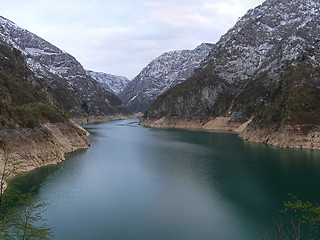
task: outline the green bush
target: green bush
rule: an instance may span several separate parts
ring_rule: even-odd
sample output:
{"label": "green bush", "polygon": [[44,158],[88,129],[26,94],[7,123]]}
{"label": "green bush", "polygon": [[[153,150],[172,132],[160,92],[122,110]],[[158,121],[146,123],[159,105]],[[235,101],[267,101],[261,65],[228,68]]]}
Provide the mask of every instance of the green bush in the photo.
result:
{"label": "green bush", "polygon": [[40,119],[44,122],[52,122],[50,123],[64,122],[66,121],[68,117],[68,113],[66,111],[55,108],[47,104],[41,104],[43,105],[38,105],[36,108],[36,113],[40,115]]}
{"label": "green bush", "polygon": [[35,108],[25,105],[20,106],[10,107],[8,108],[9,116],[12,118],[17,122],[20,127],[25,128],[33,128],[39,125],[40,121],[40,117],[38,112],[37,112]]}
{"label": "green bush", "polygon": [[68,118],[68,114],[65,110],[56,108],[47,104],[39,104],[41,105],[34,106],[24,105],[12,107],[8,107],[6,110],[7,114],[3,114],[3,116],[7,115],[9,119],[13,119],[20,127],[25,128],[33,128],[38,126],[42,123],[50,122],[51,123],[66,122]]}

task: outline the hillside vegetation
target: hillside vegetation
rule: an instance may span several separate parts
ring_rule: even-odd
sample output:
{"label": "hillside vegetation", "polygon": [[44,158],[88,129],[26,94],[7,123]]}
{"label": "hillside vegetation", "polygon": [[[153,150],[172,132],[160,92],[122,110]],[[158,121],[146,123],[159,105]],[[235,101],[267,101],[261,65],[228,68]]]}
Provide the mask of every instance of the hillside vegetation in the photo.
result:
{"label": "hillside vegetation", "polygon": [[307,124],[320,125],[320,51],[319,29],[320,19],[320,2],[312,0],[308,1],[301,0],[285,1],[267,0],[262,5],[250,10],[216,43],[215,47],[196,72],[184,82],[163,93],[145,113],[145,118],[154,119],[166,118],[207,120],[219,116],[228,117],[232,123],[246,122],[254,116],[253,123],[262,124],[292,124]]}
{"label": "hillside vegetation", "polygon": [[38,79],[34,77],[30,70],[26,66],[20,52],[4,43],[0,41],[0,128],[9,127],[29,127],[33,128],[44,122],[63,122],[67,121],[68,115],[66,111],[57,107],[49,100],[50,96],[41,85],[41,83]]}

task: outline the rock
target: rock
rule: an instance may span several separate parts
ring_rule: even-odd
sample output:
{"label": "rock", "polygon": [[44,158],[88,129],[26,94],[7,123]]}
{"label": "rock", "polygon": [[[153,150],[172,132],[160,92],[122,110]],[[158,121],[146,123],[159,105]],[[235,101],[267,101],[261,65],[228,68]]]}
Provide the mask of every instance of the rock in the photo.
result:
{"label": "rock", "polygon": [[126,77],[113,75],[101,72],[96,72],[88,70],[86,70],[87,75],[91,77],[95,80],[105,89],[116,95],[118,95],[121,91],[125,90],[124,89],[129,83],[130,82]]}
{"label": "rock", "polygon": [[180,50],[167,52],[155,59],[144,68],[126,87],[118,96],[131,111],[136,112],[144,112],[152,104],[156,97],[170,88],[186,80],[189,76],[193,74],[196,68],[200,67],[201,62],[207,57],[214,47],[214,44],[204,43],[192,50]]}
{"label": "rock", "polygon": [[[4,129],[0,130],[0,139],[4,139],[13,152],[10,157],[13,161],[18,162],[22,161],[25,168],[24,170],[31,170],[42,166],[59,163],[65,159],[64,154],[72,152],[78,149],[84,149],[89,148],[90,144],[88,139],[89,133],[79,125],[71,122],[65,123],[55,123],[57,124],[48,123],[44,124],[39,127],[32,129],[28,128],[22,129]],[[2,157],[2,152],[0,152],[0,153]]]}
{"label": "rock", "polygon": [[[140,119],[140,124],[147,127],[164,128],[172,128],[193,129],[210,131],[227,132],[239,134],[240,137],[251,142],[263,143],[283,148],[297,148],[316,149],[320,149],[320,126],[300,125],[266,125],[256,124],[252,122],[253,118],[244,123],[236,123],[231,121],[231,118],[223,117],[219,117],[208,120],[202,120],[171,118],[164,117],[159,119],[150,119],[144,117]],[[300,128],[309,128],[308,132],[302,135]]]}
{"label": "rock", "polygon": [[245,122],[255,115],[255,121],[279,123],[283,122],[291,124],[319,124],[320,112],[318,98],[320,94],[320,28],[320,2],[316,0],[295,0],[291,1],[279,0],[267,0],[262,5],[250,10],[217,42],[209,55],[191,77],[160,95],[145,113],[145,117],[150,118],[175,117],[190,119],[207,119],[220,116],[231,117],[234,122]]}

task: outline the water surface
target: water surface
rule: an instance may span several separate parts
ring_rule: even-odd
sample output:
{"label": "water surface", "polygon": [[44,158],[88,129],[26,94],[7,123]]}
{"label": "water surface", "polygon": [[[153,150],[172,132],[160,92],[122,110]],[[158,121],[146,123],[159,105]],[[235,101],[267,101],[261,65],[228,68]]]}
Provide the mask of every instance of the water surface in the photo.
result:
{"label": "water surface", "polygon": [[40,184],[39,195],[50,203],[43,216],[48,219],[47,224],[54,227],[55,239],[72,239],[159,240],[194,240],[201,239],[246,240],[261,239],[261,234],[272,217],[278,214],[284,200],[289,200],[288,193],[292,193],[301,199],[316,201],[320,200],[320,151],[284,149],[275,148],[244,141],[234,134],[189,131],[173,129],[169,130],[146,128],[138,125],[138,120],[123,120],[85,126],[90,133],[91,148],[66,155],[68,160],[56,166],[45,167],[31,172],[28,177],[31,184]]}

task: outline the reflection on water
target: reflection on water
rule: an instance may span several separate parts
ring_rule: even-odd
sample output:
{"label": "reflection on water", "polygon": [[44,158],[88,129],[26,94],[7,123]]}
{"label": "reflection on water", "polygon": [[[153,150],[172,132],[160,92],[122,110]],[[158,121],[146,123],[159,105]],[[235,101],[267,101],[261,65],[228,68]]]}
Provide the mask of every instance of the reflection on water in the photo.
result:
{"label": "reflection on water", "polygon": [[319,151],[284,149],[275,148],[243,141],[234,134],[201,132],[172,129],[164,130],[139,127],[137,120],[124,120],[84,126],[90,131],[91,148],[67,155],[68,160],[56,166],[45,167],[31,172],[27,175],[30,185],[39,184],[39,194],[50,202],[44,217],[48,218],[48,226],[54,226],[55,239],[195,239],[261,239],[259,233],[281,207],[283,201],[288,199],[289,192],[303,199],[318,201],[320,193],[320,155]]}

